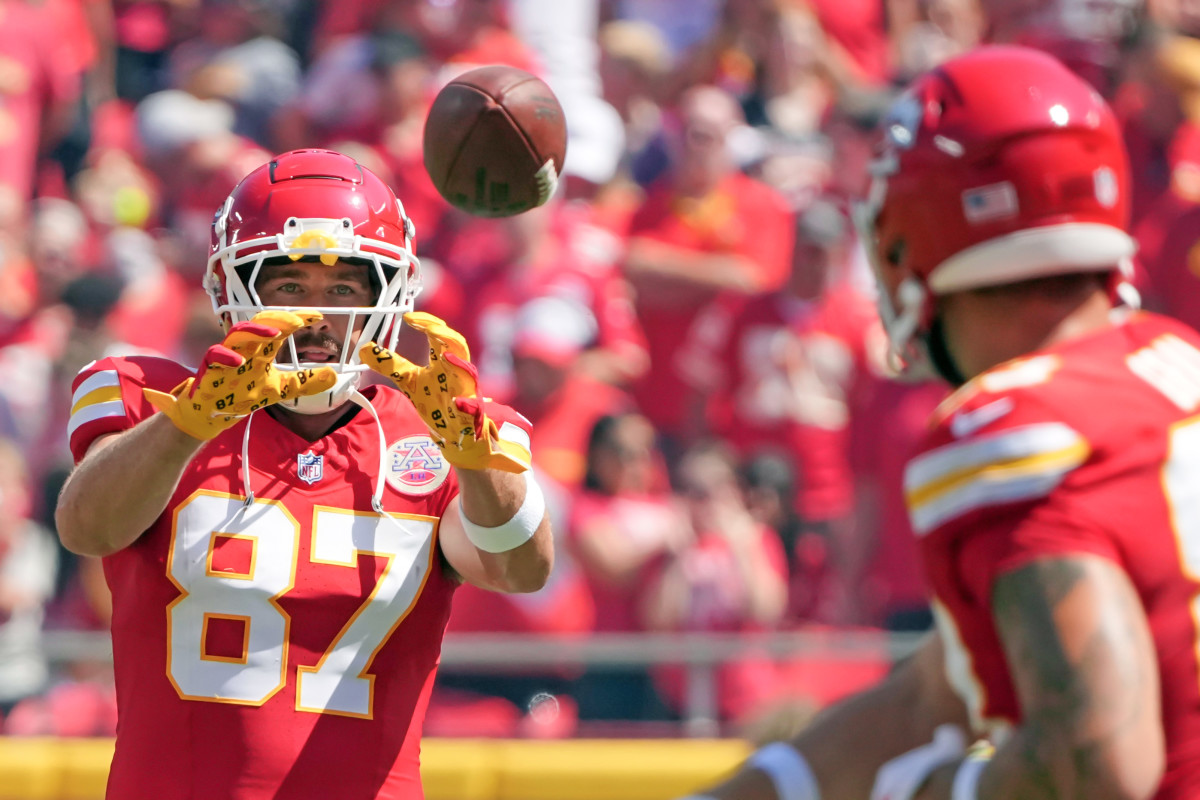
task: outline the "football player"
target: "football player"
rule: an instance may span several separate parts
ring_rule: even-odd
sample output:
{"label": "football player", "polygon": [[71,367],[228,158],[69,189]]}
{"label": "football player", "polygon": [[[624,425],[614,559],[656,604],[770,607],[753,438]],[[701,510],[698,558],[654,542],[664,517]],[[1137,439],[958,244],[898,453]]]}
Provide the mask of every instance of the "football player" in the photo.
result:
{"label": "football player", "polygon": [[933,596],[937,631],[879,686],[828,709],[791,742],[766,745],[724,784],[695,797],[748,800],[898,800],[1088,798],[1179,800],[1200,796],[1200,339],[1183,324],[1122,306],[1123,278],[1135,246],[1126,232],[1129,176],[1122,142],[1111,110],[1088,85],[1048,55],[1016,47],[985,47],[952,60],[914,81],[885,123],[885,144],[862,216],[878,273],[883,317],[896,353],[911,372],[926,363],[959,388],[935,413],[927,440],[907,466],[904,490]]}
{"label": "football player", "polygon": [[[158,357],[107,358],[86,367],[75,380],[69,439],[77,464],[60,497],[56,517],[63,544],[74,552],[101,556],[113,597],[112,637],[120,720],[107,798],[420,798],[419,738],[454,589],[461,581],[503,592],[536,591],[548,578],[553,552],[544,498],[530,471],[529,425],[518,413],[479,398],[466,342],[437,318],[411,311],[421,283],[412,224],[392,190],[354,160],[332,151],[307,150],[283,154],[247,175],[216,213],[204,285],[227,332],[195,372]],[[392,353],[402,319],[429,337],[429,364],[417,366]],[[396,384],[359,385],[368,368]]]}

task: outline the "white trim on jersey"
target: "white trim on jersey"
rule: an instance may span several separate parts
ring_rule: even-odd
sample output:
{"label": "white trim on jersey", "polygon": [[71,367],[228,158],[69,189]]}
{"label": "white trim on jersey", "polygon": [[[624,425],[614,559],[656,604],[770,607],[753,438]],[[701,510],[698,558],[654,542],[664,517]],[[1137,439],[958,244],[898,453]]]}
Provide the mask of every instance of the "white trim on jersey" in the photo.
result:
{"label": "white trim on jersey", "polygon": [[105,387],[120,387],[119,376],[117,370],[102,370],[91,375],[81,383],[74,393],[72,399],[72,408],[79,404],[81,400],[94,390]]}
{"label": "white trim on jersey", "polygon": [[913,529],[921,537],[949,520],[982,507],[1043,497],[1060,484],[1064,476],[1084,462],[1091,451],[1087,441],[1065,423],[1053,422],[1027,425],[940,447],[912,460],[905,470],[905,492]]}
{"label": "white trim on jersey", "polygon": [[67,433],[69,439],[76,429],[83,425],[96,420],[111,417],[125,417],[126,413],[124,405],[121,399],[83,407],[71,416]]}
{"label": "white trim on jersey", "polygon": [[126,411],[121,396],[119,376],[117,370],[104,370],[95,373],[83,381],[73,394],[71,413],[67,432],[69,438],[77,428],[89,422],[104,418],[126,416]]}

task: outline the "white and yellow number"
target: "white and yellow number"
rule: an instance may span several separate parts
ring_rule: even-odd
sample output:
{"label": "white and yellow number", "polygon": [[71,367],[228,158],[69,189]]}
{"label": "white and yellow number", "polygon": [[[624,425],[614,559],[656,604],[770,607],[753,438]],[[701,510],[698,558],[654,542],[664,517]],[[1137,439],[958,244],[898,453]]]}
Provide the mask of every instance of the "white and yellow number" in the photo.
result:
{"label": "white and yellow number", "polygon": [[427,577],[432,537],[420,533],[431,531],[432,525],[425,520],[400,519],[401,526],[379,524],[381,516],[328,508],[317,508],[314,513],[310,559],[315,563],[354,567],[360,554],[387,558],[387,563],[370,595],[342,629],[316,667],[298,667],[297,709],[357,716],[371,716],[374,675],[366,674],[376,654],[410,610]]}
{"label": "white and yellow number", "polygon": [[[242,498],[200,490],[176,510],[167,571],[181,595],[168,606],[167,673],[181,698],[261,706],[287,683],[290,618],[277,601],[294,586],[301,526],[280,502],[259,500],[246,504]],[[434,520],[427,517],[384,517],[318,506],[313,515],[310,560],[316,563],[356,568],[358,555],[380,556],[388,560],[372,591],[345,625],[315,667],[298,667],[297,710],[371,717],[374,676],[368,673],[373,659],[415,603],[431,568]],[[209,622],[219,619],[232,620],[244,626],[242,657],[205,653]],[[250,541],[249,571],[242,573],[213,571],[211,564],[216,541],[224,536]]]}

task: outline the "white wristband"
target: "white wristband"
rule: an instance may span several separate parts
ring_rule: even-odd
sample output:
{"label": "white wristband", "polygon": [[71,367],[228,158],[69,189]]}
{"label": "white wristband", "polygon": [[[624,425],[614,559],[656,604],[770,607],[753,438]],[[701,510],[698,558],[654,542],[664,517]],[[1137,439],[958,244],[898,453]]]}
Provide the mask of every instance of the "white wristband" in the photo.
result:
{"label": "white wristband", "polygon": [[524,471],[526,489],[524,501],[512,518],[498,526],[492,527],[481,526],[469,520],[462,509],[461,496],[458,503],[459,516],[468,539],[479,549],[491,553],[500,553],[514,549],[531,539],[541,523],[546,511],[545,497],[531,470]]}
{"label": "white wristband", "polygon": [[990,760],[988,756],[971,755],[956,770],[952,787],[951,800],[977,800],[977,788],[980,777]]}
{"label": "white wristband", "polygon": [[820,791],[815,777],[807,761],[801,753],[786,742],[774,742],[761,748],[751,755],[746,763],[750,766],[759,769],[769,777],[779,800],[820,800]]}

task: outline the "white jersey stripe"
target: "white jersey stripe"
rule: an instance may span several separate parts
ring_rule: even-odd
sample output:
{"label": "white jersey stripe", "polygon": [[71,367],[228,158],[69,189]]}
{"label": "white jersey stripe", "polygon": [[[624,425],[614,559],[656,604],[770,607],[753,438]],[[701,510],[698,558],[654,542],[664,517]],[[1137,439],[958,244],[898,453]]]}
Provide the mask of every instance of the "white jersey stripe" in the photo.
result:
{"label": "white jersey stripe", "polygon": [[120,387],[119,373],[115,370],[102,370],[91,375],[81,383],[74,393],[71,402],[72,407],[76,406],[80,400],[93,391],[103,387]]}
{"label": "white jersey stripe", "polygon": [[1070,472],[1085,461],[1090,451],[1085,439],[1062,423],[1042,423],[1004,431],[965,442],[943,446],[910,462],[905,477],[906,496],[914,531],[921,536],[954,517],[985,506],[1030,499],[1046,495]]}
{"label": "white jersey stripe", "polygon": [[98,419],[113,417],[126,417],[126,411],[123,403],[120,399],[111,401],[99,403],[83,407],[71,415],[68,427],[68,439],[74,432],[80,426]]}

